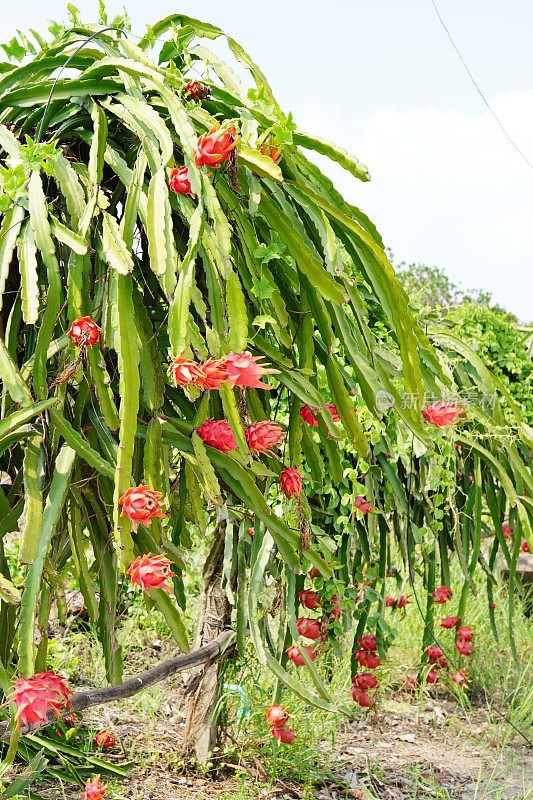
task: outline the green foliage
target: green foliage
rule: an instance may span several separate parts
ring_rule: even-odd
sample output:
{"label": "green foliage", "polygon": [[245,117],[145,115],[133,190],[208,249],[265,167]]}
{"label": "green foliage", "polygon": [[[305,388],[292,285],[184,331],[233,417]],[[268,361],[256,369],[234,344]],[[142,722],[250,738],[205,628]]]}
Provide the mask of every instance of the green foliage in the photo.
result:
{"label": "green foliage", "polygon": [[449,313],[444,321],[458,337],[469,343],[476,354],[491,371],[502,380],[512,396],[522,409],[525,419],[529,424],[533,424],[533,362],[526,350],[524,334],[517,327],[510,315],[500,309],[479,305],[463,303]]}
{"label": "green foliage", "polygon": [[[527,334],[517,326],[517,320],[513,315],[491,302],[490,294],[481,290],[462,290],[450,279],[442,269],[421,264],[399,264],[398,277],[410,298],[412,307],[420,318],[425,318],[427,324],[448,329],[455,336],[467,343],[487,368],[491,370],[503,383],[522,411],[525,419],[530,425],[533,420],[533,405],[531,388],[533,379],[533,365],[530,352],[527,347],[529,339]],[[506,411],[506,418],[511,424],[513,416]]]}
{"label": "green foliage", "polygon": [[465,290],[456,285],[446,274],[443,270],[435,266],[430,266],[420,263],[405,264],[405,263],[398,264],[398,276],[406,291],[415,303],[434,309],[451,309],[464,303],[485,306],[491,304],[491,294],[483,290]]}
{"label": "green foliage", "polygon": [[[312,564],[318,571],[330,644],[336,648],[335,632],[375,629],[382,653],[392,639],[383,606],[384,583],[397,543],[402,571],[419,575],[430,593],[439,568],[445,581],[452,551],[457,553],[464,575],[463,611],[476,569],[483,568],[491,583],[496,555],[501,548],[513,582],[520,534],[531,540],[532,480],[524,464],[531,442],[516,403],[505,419],[499,399],[507,390],[464,343],[439,330],[431,333],[435,346],[415,320],[375,228],[362,212],[348,204],[299,147],[325,155],[364,182],[370,175],[357,159],[334,145],[302,133],[276,103],[263,74],[232,38],[226,40],[240,68],[244,67],[253,92],[202,42],[224,36],[220,29],[176,13],[151,28],[139,46],[115,30],[96,35],[71,6],[72,29],[56,25],[36,56],[4,73],[0,82],[0,138],[4,199],[0,232],[1,376],[0,466],[10,488],[0,492],[0,573],[23,593],[0,600],[0,659],[8,679],[47,668],[48,617],[53,601],[62,608],[62,586],[75,573],[91,623],[96,626],[109,682],[121,681],[123,656],[119,629],[126,606],[124,573],[134,557],[148,552],[164,554],[174,563],[174,595],[151,589],[146,605],[163,617],[182,651],[189,648],[182,611],[199,593],[186,591],[187,564],[194,556],[191,528],[213,539],[217,521],[224,520],[225,584],[242,650],[247,629],[259,664],[269,666],[281,687],[326,711],[346,710],[331,696],[326,670],[308,661],[301,677],[288,667],[285,650],[296,632],[297,595]],[[172,357],[219,358],[238,346],[266,359],[277,370],[270,391],[224,387],[208,393],[174,387],[166,369]],[[423,426],[419,413],[427,398],[476,390],[495,396],[493,408],[474,400],[462,434]],[[127,488],[146,483],[164,492],[166,520],[135,530],[117,502]],[[216,169],[198,168],[193,157],[197,141],[217,123],[238,127],[239,143],[232,160]],[[246,448],[244,425],[274,418],[287,429],[288,448],[258,456]],[[228,453],[201,445],[193,431],[208,418],[227,418],[240,447]],[[101,326],[100,342],[78,351],[65,335],[72,321],[88,314]],[[290,462],[305,471],[305,494],[298,505],[280,497],[277,476]],[[3,536],[18,531],[26,507],[22,549],[27,560],[15,577],[4,554]],[[211,96],[197,104],[183,91],[194,65],[203,75]],[[173,195],[167,186],[171,167],[187,166],[192,195]],[[280,166],[259,151],[268,136],[282,148]],[[489,527],[497,532],[488,566],[479,543]],[[353,500],[363,493],[378,511],[365,517],[356,513]],[[517,530],[510,550],[500,531],[507,515]],[[327,620],[334,594],[342,599],[342,622]],[[302,405],[311,407],[318,426],[307,427],[299,413]],[[336,404],[341,422],[336,424],[325,402]],[[425,613],[431,631],[433,610],[430,600]],[[81,36],[92,42],[77,53]],[[68,62],[70,76],[56,74]],[[255,536],[247,536],[253,515]]]}

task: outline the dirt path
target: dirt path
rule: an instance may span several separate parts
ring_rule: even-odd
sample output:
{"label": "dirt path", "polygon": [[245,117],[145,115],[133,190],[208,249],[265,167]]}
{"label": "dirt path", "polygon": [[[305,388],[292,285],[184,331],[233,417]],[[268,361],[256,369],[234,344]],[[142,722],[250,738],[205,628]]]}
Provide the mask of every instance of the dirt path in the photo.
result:
{"label": "dirt path", "polygon": [[[459,715],[457,705],[444,702],[429,702],[423,709],[407,704],[392,704],[386,714],[373,721],[352,723],[340,735],[335,749],[337,757],[346,767],[343,780],[352,790],[352,796],[357,797],[357,789],[366,800],[365,789],[374,790],[375,796],[397,800],[414,797],[445,797],[438,789],[446,790],[450,796],[466,800],[522,800],[533,798],[533,754],[519,745],[509,748],[498,748],[491,738],[490,724],[479,716],[466,720]],[[329,797],[318,793],[317,798]]]}
{"label": "dirt path", "polygon": [[[91,709],[83,723],[94,728],[111,727],[125,749],[115,755],[117,761],[131,760],[136,766],[109,800],[281,800],[289,797],[304,800],[342,800],[346,798],[392,800],[533,800],[533,755],[518,740],[504,748],[498,740],[503,728],[489,721],[483,712],[465,714],[455,702],[437,699],[420,706],[408,698],[403,702],[391,703],[377,714],[348,724],[339,731],[334,745],[324,741],[318,746],[334,777],[313,788],[271,782],[262,764],[260,748],[253,763],[228,764],[215,778],[185,772],[180,753],[180,742],[185,722],[182,692],[184,677],[177,677],[144,696],[142,710],[135,699],[108,707]],[[53,788],[41,794],[49,800],[78,800],[79,790],[60,792]]]}

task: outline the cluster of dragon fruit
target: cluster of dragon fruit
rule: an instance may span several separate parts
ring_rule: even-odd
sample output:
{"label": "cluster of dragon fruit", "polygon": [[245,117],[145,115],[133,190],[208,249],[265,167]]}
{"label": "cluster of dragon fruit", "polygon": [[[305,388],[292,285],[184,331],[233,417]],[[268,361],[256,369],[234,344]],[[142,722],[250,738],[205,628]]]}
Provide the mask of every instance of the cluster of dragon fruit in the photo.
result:
{"label": "cluster of dragon fruit", "polygon": [[[193,387],[203,392],[215,391],[228,384],[244,393],[249,388],[267,390],[271,388],[263,379],[278,372],[249,352],[232,353],[200,362],[183,353],[169,363],[168,373],[176,387]],[[19,677],[14,686],[13,699],[19,724],[26,727],[45,725],[54,717],[68,718],[72,692],[62,675],[49,671],[36,674],[29,678]],[[296,669],[316,660],[327,635],[328,626],[342,615],[342,608],[337,596],[326,598],[312,587],[299,592],[299,603],[304,610],[295,625],[301,641],[293,643],[286,651],[287,658]],[[351,693],[354,703],[362,709],[373,709],[377,702],[373,694],[379,685],[379,672],[384,654],[380,654],[375,633],[366,633],[359,638],[354,655],[359,668],[352,677]],[[118,501],[121,513],[131,521],[134,531],[141,525],[149,527],[153,518],[166,518],[163,494],[142,484],[128,488]],[[162,590],[172,594],[172,562],[163,555],[139,555],[129,566],[126,573],[130,582],[144,591]],[[214,169],[234,158],[238,140],[234,127],[215,127],[198,139],[195,155],[196,166]],[[246,410],[243,415],[246,444],[253,454],[269,454],[283,442],[285,431],[279,423],[268,419],[254,422],[247,419]],[[196,433],[207,447],[226,453],[236,450],[238,446],[232,427],[227,420],[209,418],[196,429]],[[100,328],[91,317],[86,316],[73,320],[67,334],[82,355],[100,341]],[[436,402],[421,411],[425,422],[438,428],[453,425],[464,417],[464,409],[456,402]],[[272,705],[264,714],[272,736],[281,744],[290,745],[296,740],[296,734],[289,724],[289,712],[281,705]],[[455,646],[459,657],[470,658],[473,652],[473,630],[456,616],[444,616],[440,622],[442,629],[455,630]],[[287,464],[279,473],[279,492],[294,501],[300,514],[299,498],[304,490],[304,477],[298,468]],[[449,669],[449,660],[436,642],[425,651],[425,668],[420,673],[428,685],[437,683],[442,672]],[[169,186],[177,194],[193,194],[186,165],[170,169]],[[106,793],[106,787],[97,776],[87,782],[82,796],[83,800],[102,800]],[[116,748],[117,741],[112,731],[102,730],[95,735],[96,745],[105,750]],[[410,598],[402,594],[398,598],[386,597],[385,607],[404,613]],[[193,80],[184,88],[189,98],[198,100],[205,96],[206,87]],[[353,504],[362,517],[376,510],[363,496],[356,496]],[[450,587],[440,586],[433,593],[434,603],[444,604],[452,598]],[[314,409],[304,405],[300,411],[303,421],[313,427],[319,426]],[[465,670],[457,668],[449,673],[451,681],[459,687],[469,679]],[[281,157],[280,150],[266,142],[261,151],[277,163]],[[335,404],[325,404],[335,424],[341,422]],[[405,689],[415,690],[420,683],[420,678],[410,676],[405,683]],[[314,566],[309,573],[310,582],[318,577],[318,570]],[[509,537],[513,531],[504,529],[504,535]]]}

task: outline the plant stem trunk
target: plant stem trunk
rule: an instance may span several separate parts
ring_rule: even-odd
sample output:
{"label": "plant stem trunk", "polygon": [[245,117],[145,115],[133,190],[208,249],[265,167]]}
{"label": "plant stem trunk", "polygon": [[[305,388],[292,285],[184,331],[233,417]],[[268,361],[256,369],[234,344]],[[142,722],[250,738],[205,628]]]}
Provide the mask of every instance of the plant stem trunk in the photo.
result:
{"label": "plant stem trunk", "polygon": [[[218,745],[219,731],[215,714],[219,693],[220,676],[223,666],[223,659],[206,666],[193,675],[189,683],[190,698],[188,704],[186,724],[183,741],[183,753],[201,763],[207,763],[214,749]],[[224,544],[226,528],[226,520],[220,520],[215,535],[215,541],[204,568],[204,595],[198,635],[195,647],[199,647],[216,638],[231,620],[231,608],[222,584]]]}

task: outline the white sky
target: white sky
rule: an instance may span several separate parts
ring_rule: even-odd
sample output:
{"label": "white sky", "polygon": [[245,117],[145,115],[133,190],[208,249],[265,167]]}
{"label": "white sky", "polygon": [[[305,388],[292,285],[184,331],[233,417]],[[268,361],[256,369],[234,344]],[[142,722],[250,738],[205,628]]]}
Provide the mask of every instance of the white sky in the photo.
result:
{"label": "white sky", "polygon": [[[299,127],[335,141],[357,155],[370,168],[372,183],[361,184],[340,169],[329,170],[344,194],[371,216],[398,260],[419,261],[440,266],[465,287],[489,289],[495,300],[525,321],[533,319],[533,172],[516,154],[486,110],[455,55],[428,0],[270,0],[254,4],[240,0],[129,0],[126,5],[133,22],[133,33],[143,34],[145,26],[177,10],[219,25],[241,43],[267,75],[284,110],[291,110]],[[533,3],[527,0],[438,0],[440,11],[487,97],[515,141],[533,163]],[[64,0],[17,0],[2,7],[1,40],[10,39],[16,28],[45,28],[48,19],[64,19]],[[76,0],[88,21],[96,18],[96,0]],[[108,2],[109,15],[122,11],[123,2]]]}

